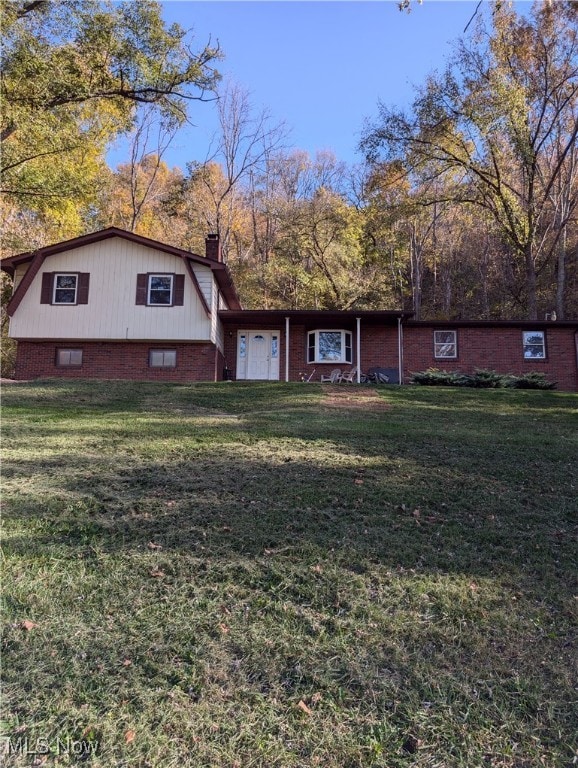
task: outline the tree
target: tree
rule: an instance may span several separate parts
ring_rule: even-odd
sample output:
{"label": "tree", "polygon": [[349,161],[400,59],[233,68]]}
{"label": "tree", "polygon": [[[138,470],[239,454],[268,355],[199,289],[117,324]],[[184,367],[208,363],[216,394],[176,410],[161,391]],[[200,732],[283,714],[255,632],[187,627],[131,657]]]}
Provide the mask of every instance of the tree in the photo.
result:
{"label": "tree", "polygon": [[114,3],[91,0],[16,0],[3,4],[2,118],[1,123],[2,156],[1,191],[12,198],[46,209],[51,202],[85,195],[99,170],[106,144],[116,135],[131,128],[137,104],[154,104],[165,119],[180,123],[186,118],[187,100],[205,99],[215,86],[219,77],[213,66],[220,56],[218,48],[206,46],[198,54],[192,51],[189,37],[177,24],[167,28],[162,20],[160,5],[150,0]]}
{"label": "tree", "polygon": [[[402,160],[411,175],[431,185],[431,195],[423,204],[448,202],[476,207],[490,214],[513,264],[513,272],[523,275],[523,283],[517,293],[522,311],[531,319],[538,318],[539,278],[552,260],[577,203],[574,197],[562,216],[552,217],[552,193],[565,173],[578,136],[578,43],[576,17],[567,7],[535,5],[529,18],[519,17],[504,5],[496,4],[492,17],[492,30],[488,35],[481,21],[476,37],[460,43],[455,59],[443,76],[431,76],[414,101],[411,115],[380,106],[380,121],[366,132],[362,145],[371,163],[379,159]],[[452,184],[443,184],[444,196],[436,195],[436,180],[451,178]]]}
{"label": "tree", "polygon": [[[232,82],[228,82],[219,94],[218,104],[219,132],[210,147],[204,162],[193,162],[188,165],[191,184],[196,187],[205,186],[205,199],[210,205],[205,210],[210,230],[220,235],[223,252],[226,258],[231,237],[235,211],[239,209],[244,188],[250,183],[251,175],[262,171],[269,156],[281,147],[287,132],[283,124],[272,124],[270,114],[265,110],[256,113],[251,105],[248,93]],[[216,164],[220,165],[221,173],[215,173]]]}

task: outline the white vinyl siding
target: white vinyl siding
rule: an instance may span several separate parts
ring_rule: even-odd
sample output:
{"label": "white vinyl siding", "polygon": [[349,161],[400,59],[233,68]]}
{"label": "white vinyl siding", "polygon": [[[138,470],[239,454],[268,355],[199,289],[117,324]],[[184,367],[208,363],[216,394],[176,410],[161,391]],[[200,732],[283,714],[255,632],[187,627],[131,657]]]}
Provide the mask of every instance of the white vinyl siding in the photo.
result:
{"label": "white vinyl siding", "polygon": [[[211,320],[207,315],[182,258],[118,238],[111,238],[102,241],[48,257],[39,271],[11,320],[10,335],[21,339],[53,338],[136,340],[168,339],[173,340],[211,340]],[[72,272],[90,272],[90,295],[88,305],[64,306],[45,305],[40,303],[42,275],[45,271],[61,273]],[[153,308],[136,305],[136,282],[138,273],[161,274],[185,274],[184,306],[158,306]],[[194,272],[207,284],[212,285],[213,279],[210,268],[197,265]]]}

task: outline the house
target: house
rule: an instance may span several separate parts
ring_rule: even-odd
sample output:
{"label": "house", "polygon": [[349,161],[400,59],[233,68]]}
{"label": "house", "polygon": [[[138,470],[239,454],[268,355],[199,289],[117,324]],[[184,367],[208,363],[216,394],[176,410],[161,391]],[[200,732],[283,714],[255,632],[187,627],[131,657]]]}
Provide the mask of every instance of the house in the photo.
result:
{"label": "house", "polygon": [[18,340],[15,378],[65,377],[172,381],[261,380],[295,381],[312,376],[315,380],[337,366],[346,370],[359,363],[363,371],[375,366],[393,369],[392,381],[407,382],[412,372],[434,367],[468,372],[481,367],[515,375],[538,369],[558,383],[558,389],[577,391],[578,322],[414,321],[411,313],[400,311],[243,310],[230,273],[222,260],[218,235],[207,236],[205,256],[198,255],[116,228],[111,228],[2,260],[0,267],[14,279],[14,292],[8,307],[11,337]]}

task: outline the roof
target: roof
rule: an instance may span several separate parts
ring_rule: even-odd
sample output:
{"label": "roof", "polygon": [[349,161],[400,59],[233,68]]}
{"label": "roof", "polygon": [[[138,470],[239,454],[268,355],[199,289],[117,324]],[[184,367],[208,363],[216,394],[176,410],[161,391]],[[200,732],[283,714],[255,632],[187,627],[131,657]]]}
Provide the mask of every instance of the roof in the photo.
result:
{"label": "roof", "polygon": [[412,312],[380,310],[275,310],[223,310],[219,311],[219,317],[224,324],[267,325],[284,326],[286,317],[293,323],[299,323],[309,327],[320,328],[321,323],[327,327],[354,328],[358,317],[364,324],[381,325],[397,325],[398,319],[404,320],[412,316]]}
{"label": "roof", "polygon": [[13,278],[16,267],[31,261],[31,266],[17,288],[10,303],[9,309],[10,315],[14,312],[43,263],[45,259],[53,255],[111,238],[116,237],[175,256],[182,258],[187,263],[193,262],[211,268],[220,290],[228,305],[234,309],[241,309],[241,304],[229,270],[226,264],[208,258],[116,227],[111,227],[32,251],[4,258],[0,262],[0,268]]}
{"label": "roof", "polygon": [[409,320],[408,325],[412,327],[418,327],[442,329],[467,328],[515,328],[533,330],[540,330],[552,327],[561,327],[578,330],[578,320],[419,320]]}

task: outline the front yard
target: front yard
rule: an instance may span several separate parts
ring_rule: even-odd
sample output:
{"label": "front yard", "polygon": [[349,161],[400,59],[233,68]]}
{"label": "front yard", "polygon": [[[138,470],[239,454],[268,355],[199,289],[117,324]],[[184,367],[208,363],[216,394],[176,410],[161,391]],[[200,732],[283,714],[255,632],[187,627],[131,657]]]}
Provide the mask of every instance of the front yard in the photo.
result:
{"label": "front yard", "polygon": [[4,506],[3,765],[88,765],[92,768],[308,768],[312,766],[404,768],[571,768],[577,756],[576,621],[578,398],[570,393],[522,391],[229,383],[184,385],[47,381],[3,386],[3,500]]}

